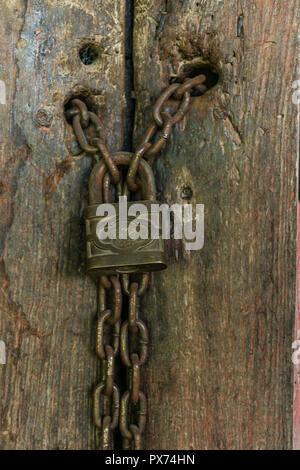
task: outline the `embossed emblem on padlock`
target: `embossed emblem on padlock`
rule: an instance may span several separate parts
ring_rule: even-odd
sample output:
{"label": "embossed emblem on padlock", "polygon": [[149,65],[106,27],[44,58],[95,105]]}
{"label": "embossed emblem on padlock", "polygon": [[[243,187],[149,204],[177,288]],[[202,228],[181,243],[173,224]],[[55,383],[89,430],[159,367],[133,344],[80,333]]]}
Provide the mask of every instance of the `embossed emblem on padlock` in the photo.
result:
{"label": "embossed emblem on padlock", "polygon": [[[100,161],[94,168],[90,177],[90,204],[85,211],[87,238],[87,271],[96,277],[106,275],[125,273],[136,273],[158,271],[166,268],[164,248],[164,242],[161,237],[161,214],[157,213],[157,218],[153,218],[153,204],[157,204],[155,197],[156,192],[154,178],[151,168],[145,160],[141,160],[138,172],[138,176],[144,193],[141,201],[130,201],[126,202],[128,211],[133,204],[141,204],[145,209],[145,213],[139,212],[139,220],[144,221],[149,237],[145,239],[132,239],[128,231],[130,224],[134,218],[129,216],[127,211],[125,221],[120,218],[120,203],[114,203],[110,204],[115,208],[116,217],[110,222],[115,225],[115,238],[100,239],[98,227],[106,216],[105,224],[109,222],[107,215],[99,215],[99,210],[103,201],[103,181],[107,171],[105,163]],[[130,165],[132,154],[125,152],[113,154],[112,158],[117,165]],[[151,238],[151,220],[157,220],[159,224],[157,232],[159,234],[158,238]],[[122,235],[122,226],[126,233]]]}

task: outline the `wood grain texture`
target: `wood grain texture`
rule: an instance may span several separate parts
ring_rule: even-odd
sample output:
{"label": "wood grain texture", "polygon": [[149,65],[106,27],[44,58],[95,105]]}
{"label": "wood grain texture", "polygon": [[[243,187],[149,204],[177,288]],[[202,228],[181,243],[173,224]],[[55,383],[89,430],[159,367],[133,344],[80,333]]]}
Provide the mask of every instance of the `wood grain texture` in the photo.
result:
{"label": "wood grain texture", "polygon": [[[144,302],[144,317],[151,330],[151,354],[144,376],[150,411],[145,439],[147,449],[272,449],[290,449],[292,433],[292,379],[291,346],[293,338],[295,267],[295,172],[296,152],[295,131],[296,109],[291,100],[291,85],[296,76],[297,0],[214,1],[210,0],[153,1],[139,0],[135,7],[134,56],[136,104],[136,143],[150,120],[151,105],[172,76],[184,74],[188,63],[194,72],[204,61],[213,65],[220,75],[220,83],[204,97],[196,98],[184,123],[177,127],[166,152],[160,156],[155,168],[161,200],[180,203],[181,186],[188,184],[193,190],[192,202],[205,203],[205,244],[202,252],[186,253],[182,246],[169,246],[170,266],[166,272],[153,276],[152,286]],[[84,229],[82,213],[87,201],[87,183],[92,161],[70,155],[69,148],[75,138],[63,118],[63,105],[74,93],[83,94],[102,116],[109,131],[109,142],[115,150],[122,147],[125,112],[124,1],[44,0],[1,0],[0,38],[1,42],[0,80],[5,83],[5,101],[0,88],[0,248],[0,339],[6,342],[7,365],[0,365],[1,405],[0,449],[93,449],[98,444],[91,418],[91,392],[98,379],[98,362],[94,353],[96,288],[84,271]],[[89,41],[96,45],[100,57],[94,64],[85,67],[78,58],[79,48]]]}
{"label": "wood grain texture", "polygon": [[[1,121],[0,130],[1,152],[0,169],[0,236],[1,258],[0,289],[0,339],[6,342],[8,364],[0,367],[1,391],[1,414],[0,447],[4,449],[92,449],[96,447],[95,429],[91,417],[91,392],[98,379],[99,364],[94,353],[94,342],[96,307],[96,287],[84,272],[85,252],[83,210],[87,202],[87,182],[92,164],[91,159],[83,156],[73,157],[67,148],[74,138],[70,127],[64,122],[63,109],[65,101],[75,94],[83,94],[101,115],[109,130],[109,143],[119,148],[123,140],[125,102],[124,83],[124,30],[125,2],[66,0],[59,2],[52,0],[0,0],[2,14],[0,28],[1,53],[0,78],[6,85],[6,105],[0,104]],[[78,53],[83,44],[92,42],[98,50],[98,59],[87,67],[80,61]]]}
{"label": "wood grain texture", "polygon": [[149,122],[151,105],[172,77],[184,76],[187,69],[198,70],[207,62],[220,73],[220,82],[204,96],[193,100],[193,105],[183,124],[177,128],[166,151],[159,158],[155,168],[161,200],[170,203],[181,202],[181,188],[186,184],[194,190],[191,202],[205,204],[205,245],[200,252],[186,252],[182,246],[170,246],[170,265],[167,271],[153,277],[152,286],[144,302],[144,318],[150,328],[151,350],[144,386],[149,397],[149,418],[145,440],[147,449],[290,449],[292,444],[292,372],[291,351],[294,319],[296,214],[295,203],[296,147],[296,107],[291,100],[292,84],[296,77],[297,26],[299,21],[296,1],[257,0],[252,2],[244,1],[183,0],[179,2],[142,0],[135,5],[134,48],[136,107],[135,143],[139,140]]}

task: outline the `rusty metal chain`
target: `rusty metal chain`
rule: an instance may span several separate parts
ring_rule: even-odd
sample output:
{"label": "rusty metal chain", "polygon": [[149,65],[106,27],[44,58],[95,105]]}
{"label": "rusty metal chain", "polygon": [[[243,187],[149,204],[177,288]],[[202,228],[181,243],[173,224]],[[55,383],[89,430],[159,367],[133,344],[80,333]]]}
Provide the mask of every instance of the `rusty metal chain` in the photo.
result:
{"label": "rusty metal chain", "polygon": [[[162,93],[156,102],[153,108],[153,121],[147,130],[142,142],[136,150],[127,174],[127,179],[128,189],[134,192],[139,189],[139,185],[136,180],[137,172],[141,158],[145,158],[152,167],[156,155],[165,147],[175,125],[181,121],[187,113],[190,104],[192,91],[203,93],[208,89],[204,84],[206,77],[203,73],[195,77],[186,79],[183,84],[179,83],[174,83],[168,86]],[[73,129],[82,150],[91,155],[96,155],[100,152],[115,185],[120,182],[120,173],[112,158],[112,154],[109,150],[106,141],[106,130],[100,118],[94,113],[88,110],[86,104],[82,101],[78,99],[73,99],[70,103],[71,107],[65,113],[67,119],[72,121]],[[168,112],[164,110],[172,97],[178,103],[176,112],[172,115]],[[88,127],[91,122],[92,123],[98,136],[89,140],[84,130]]]}
{"label": "rusty metal chain", "polygon": [[[86,104],[82,101],[78,99],[73,99],[71,102],[71,108],[65,112],[67,119],[72,119],[72,124],[74,132],[80,146],[87,154],[96,155],[100,153],[112,177],[114,183],[117,184],[120,180],[120,173],[112,158],[106,143],[106,130],[100,118],[95,113],[88,111]],[[93,123],[98,137],[93,137],[90,143],[93,145],[89,145],[87,136],[83,130],[88,127],[89,123]]]}
{"label": "rusty metal chain", "polygon": [[[146,422],[147,408],[147,398],[140,388],[141,378],[141,367],[146,363],[149,339],[147,327],[139,317],[141,297],[146,293],[149,283],[149,273],[141,275],[139,283],[128,274],[112,276],[101,276],[99,283],[99,294],[96,351],[101,361],[101,380],[94,391],[94,423],[100,431],[100,448],[104,450],[113,449],[113,432],[118,426],[123,439],[123,449],[141,450],[142,446],[142,437]],[[207,89],[204,84],[206,75],[200,75],[185,80],[183,84],[175,83],[168,86],[162,93],[153,107],[153,121],[149,127],[142,142],[135,152],[129,166],[125,183],[122,184],[122,176],[106,143],[106,130],[100,118],[88,109],[85,103],[78,99],[72,99],[70,107],[65,113],[67,119],[72,122],[74,132],[83,151],[97,158],[99,153],[108,169],[103,182],[103,201],[110,202],[111,197],[110,193],[111,181],[116,187],[116,197],[136,191],[141,187],[137,175],[142,157],[152,166],[156,156],[165,146],[175,125],[183,119],[189,108],[192,92],[204,93]],[[127,387],[121,398],[115,375],[117,354],[127,370]],[[124,294],[128,301],[128,318],[121,323],[122,307],[124,303]],[[176,104],[176,109],[173,115],[167,109],[171,98]],[[89,138],[87,130],[92,123],[96,137]],[[111,299],[108,307],[108,295]]]}
{"label": "rusty metal chain", "polygon": [[[119,421],[120,395],[118,387],[115,382],[115,364],[120,344],[120,334],[122,303],[122,292],[120,280],[115,276],[111,276],[109,280],[106,276],[101,276],[99,283],[99,292],[98,313],[97,330],[96,351],[98,356],[101,360],[101,381],[94,391],[94,423],[100,431],[100,447],[104,450],[108,450],[113,448],[113,444],[112,431],[117,428]],[[113,290],[111,310],[107,308],[107,293]]]}
{"label": "rusty metal chain", "polygon": [[145,324],[139,317],[140,302],[141,296],[145,294],[149,284],[149,274],[143,274],[140,284],[136,282],[131,282],[129,273],[121,275],[123,292],[129,299],[128,318],[123,323],[121,327],[120,342],[120,351],[122,362],[127,369],[127,389],[121,398],[120,415],[120,431],[123,437],[123,449],[141,450],[142,435],[145,428],[147,412],[147,402],[146,397],[140,389],[141,373],[141,368],[145,363],[147,358],[149,338],[148,330]]}
{"label": "rusty metal chain", "polygon": [[[175,125],[183,119],[189,108],[192,90],[196,90],[204,93],[207,89],[204,83],[206,79],[206,75],[199,75],[193,78],[188,79],[182,84],[176,83],[169,85],[162,93],[156,102],[153,108],[153,121],[147,130],[142,142],[135,152],[134,156],[127,175],[127,182],[129,190],[134,192],[138,190],[139,186],[136,182],[136,175],[141,158],[145,158],[152,167],[156,155],[165,147]],[[173,97],[178,103],[176,114],[172,115],[168,112],[163,110],[167,103]]]}

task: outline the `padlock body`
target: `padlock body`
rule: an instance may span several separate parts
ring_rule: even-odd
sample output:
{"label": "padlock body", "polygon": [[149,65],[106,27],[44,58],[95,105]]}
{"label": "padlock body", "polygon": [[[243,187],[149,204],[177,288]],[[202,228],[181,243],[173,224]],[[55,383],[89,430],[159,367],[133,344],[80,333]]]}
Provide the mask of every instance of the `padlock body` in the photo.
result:
{"label": "padlock body", "polygon": [[[109,204],[115,209],[115,216],[110,216],[106,213],[99,216],[101,205],[96,204],[88,206],[85,212],[87,241],[87,269],[88,273],[95,277],[106,275],[115,275],[125,273],[142,273],[162,270],[166,268],[164,242],[161,236],[161,214],[157,213],[155,218],[153,207],[157,201],[135,201],[126,203],[130,213],[130,206],[134,204],[142,204],[145,209],[144,213],[140,211],[138,219],[128,215],[120,215],[120,208],[119,204]],[[132,233],[132,227],[136,227],[136,220],[142,221],[143,229],[143,237],[147,232],[149,237],[145,238],[132,239],[129,234]],[[109,237],[104,239],[98,235],[103,232],[104,225],[107,230],[109,227],[115,229],[113,238]],[[155,238],[151,238],[151,221],[153,226],[153,219],[159,224],[155,231]]]}

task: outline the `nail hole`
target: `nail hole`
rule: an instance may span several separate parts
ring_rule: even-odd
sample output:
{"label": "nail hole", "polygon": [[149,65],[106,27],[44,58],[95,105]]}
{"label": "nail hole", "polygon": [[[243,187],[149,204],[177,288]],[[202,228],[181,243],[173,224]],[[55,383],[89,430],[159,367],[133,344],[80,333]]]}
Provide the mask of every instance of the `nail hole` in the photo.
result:
{"label": "nail hole", "polygon": [[189,186],[183,186],[181,189],[181,198],[184,200],[189,200],[191,199],[193,195],[193,191],[191,187]]}
{"label": "nail hole", "polygon": [[93,44],[86,44],[80,49],[79,54],[80,59],[83,64],[88,66],[94,63],[98,57],[98,52],[97,47]]}

